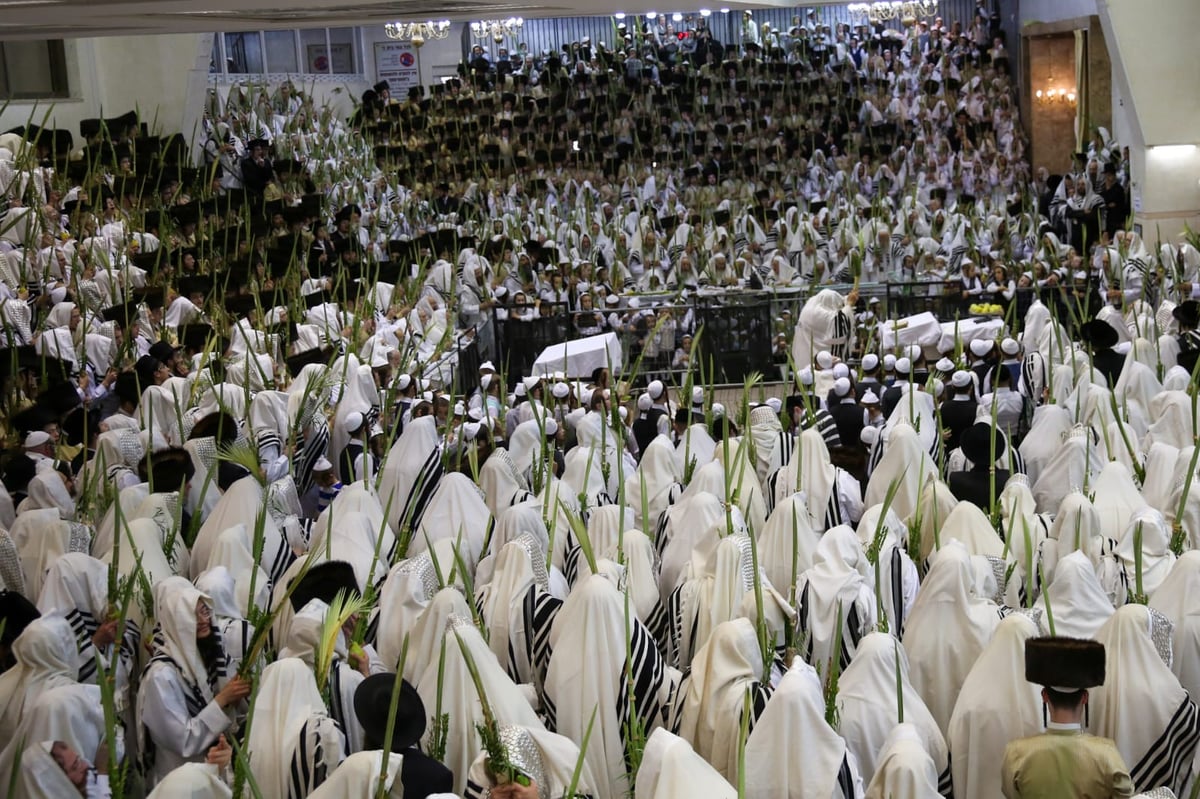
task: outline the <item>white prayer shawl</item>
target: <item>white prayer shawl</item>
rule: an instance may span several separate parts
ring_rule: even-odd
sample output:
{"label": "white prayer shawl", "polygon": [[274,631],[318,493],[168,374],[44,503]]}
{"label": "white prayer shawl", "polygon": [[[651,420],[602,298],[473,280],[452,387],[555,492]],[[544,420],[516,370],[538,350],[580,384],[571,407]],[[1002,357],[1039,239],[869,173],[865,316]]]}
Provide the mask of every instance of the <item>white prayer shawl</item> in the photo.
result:
{"label": "white prayer shawl", "polygon": [[680,475],[688,474],[688,463],[694,461],[693,474],[706,464],[712,461],[716,454],[717,444],[713,439],[706,425],[695,423],[688,427],[675,448],[676,460]]}
{"label": "white prayer shawl", "polygon": [[1058,560],[1078,549],[1086,554],[1096,570],[1097,576],[1106,594],[1115,606],[1124,604],[1126,592],[1121,561],[1113,555],[1114,542],[1105,539],[1101,534],[1101,519],[1093,504],[1079,492],[1066,495],[1050,529],[1049,537],[1042,545],[1042,559],[1045,579],[1052,581]]}
{"label": "white prayer shawl", "polygon": [[687,570],[694,556],[703,564],[715,549],[721,536],[727,534],[724,503],[715,495],[705,492],[699,492],[693,496],[685,498],[667,510],[658,538],[661,555],[660,583],[662,598],[664,602],[687,575]]}
{"label": "white prayer shawl", "polygon": [[957,544],[946,544],[931,557],[932,564],[910,614],[904,637],[904,644],[913,665],[912,680],[945,736],[955,703],[966,677],[1000,621],[997,605],[977,595],[971,559],[965,548]]}
{"label": "white prayer shawl", "polygon": [[1075,638],[1092,639],[1115,610],[1096,574],[1094,566],[1085,553],[1076,550],[1058,561],[1052,581],[1033,606],[1044,614],[1038,619],[1044,635],[1050,635],[1048,615],[1046,609],[1048,604],[1055,623],[1055,634]]}
{"label": "white prayer shawl", "polygon": [[755,465],[756,474],[765,492],[767,478],[787,462],[790,458],[791,452],[784,449],[789,438],[784,433],[778,414],[768,406],[761,406],[751,411],[750,428],[748,435],[754,439],[756,460]]}
{"label": "white prayer shawl", "polygon": [[841,513],[830,513],[830,505],[838,488],[838,470],[830,461],[828,449],[819,431],[810,427],[796,438],[795,450],[788,463],[777,471],[774,480],[774,505],[778,505],[797,492],[803,492],[808,509],[808,523],[814,531],[821,532],[836,524],[849,523],[850,519],[840,519]]}
{"label": "white prayer shawl", "polygon": [[296,789],[307,790],[323,781],[323,777],[337,767],[342,755],[341,733],[334,728],[329,739],[323,741],[319,751],[321,760],[313,763],[312,757],[316,754],[302,745],[302,735],[315,731],[320,719],[327,718],[325,705],[311,668],[299,659],[285,657],[267,666],[260,677],[254,705],[255,717],[246,746],[252,762],[256,781],[264,796],[301,798],[308,793],[301,793]]}
{"label": "white prayer shawl", "polygon": [[[123,523],[127,530],[130,520],[134,518],[134,513],[149,494],[149,486],[145,483],[140,483],[120,490],[116,502],[112,503],[97,527],[92,546],[92,555],[102,559],[109,558],[118,536],[116,528],[116,510],[119,503]],[[121,538],[125,537],[122,531]]]}
{"label": "white prayer shawl", "polygon": [[66,488],[62,474],[55,469],[47,469],[38,473],[29,481],[27,497],[18,509],[18,513],[23,514],[29,510],[50,509],[57,510],[61,519],[73,519],[75,512],[75,502]]}
{"label": "white prayer shawl", "polygon": [[950,762],[947,745],[941,731],[908,677],[909,665],[908,657],[899,641],[891,634],[876,632],[863,637],[854,659],[840,676],[838,688],[839,722],[838,729],[863,774],[875,774],[889,734],[898,723],[897,682],[899,678],[903,707],[904,722],[912,725],[923,750],[933,759],[935,788],[940,786],[943,794],[949,795],[950,781]]}
{"label": "white prayer shawl", "polygon": [[[271,586],[270,578],[254,559],[252,549],[253,543],[250,532],[243,524],[237,524],[221,533],[210,552],[209,561],[203,574],[218,568],[226,569],[233,579],[236,602],[243,618],[248,616],[250,606],[266,609],[270,598]],[[250,596],[253,581],[254,596]]]}
{"label": "white prayer shawl", "polygon": [[[19,555],[24,579],[24,594],[35,600],[40,593],[45,574],[59,557],[71,551],[88,551],[87,528],[62,520],[57,508],[26,510],[19,513],[9,535]],[[58,480],[57,473],[50,475]]]}
{"label": "white prayer shawl", "polygon": [[956,541],[964,545],[970,554],[997,559],[1003,559],[1005,550],[1004,543],[996,532],[988,518],[978,506],[971,502],[959,502],[944,521],[940,534],[942,547],[951,541]]}
{"label": "white prayer shawl", "polygon": [[[888,629],[897,637],[902,637],[904,626],[918,592],[920,579],[918,571],[907,551],[908,539],[908,528],[890,508],[883,521],[883,536],[878,555],[878,568],[871,572],[871,581],[876,587],[877,605],[881,605],[889,625]],[[859,521],[856,533],[860,544],[866,552],[873,544],[882,506],[876,506],[867,510]]]}
{"label": "white prayer shawl", "polygon": [[[627,530],[636,529],[636,522],[633,509],[628,506],[607,505],[592,508],[587,519],[587,533],[596,554],[616,549],[622,533]],[[568,578],[573,580],[570,567],[568,569]],[[572,543],[576,543],[572,535]],[[569,561],[572,553],[568,553]],[[576,557],[581,556],[576,552]]]}
{"label": "white prayer shawl", "polygon": [[156,754],[153,762],[152,783],[156,781],[184,762],[201,760],[218,735],[231,725],[230,712],[218,706],[213,698],[226,679],[220,668],[212,680],[196,644],[196,607],[202,601],[211,606],[210,600],[184,578],[172,576],[154,586],[155,616],[159,626],[155,639],[155,656],[163,656],[164,660],[152,662],[143,674],[137,701],[138,738],[142,751],[152,740]]}
{"label": "white prayer shawl", "polygon": [[59,614],[39,618],[30,623],[12,644],[12,654],[17,664],[0,676],[0,727],[11,732],[16,730],[24,714],[30,710],[41,694],[56,687],[74,684],[79,667],[79,656],[75,644],[75,637],[68,622]]}
{"label": "white prayer shawl", "polygon": [[1191,417],[1193,405],[1193,398],[1183,390],[1164,390],[1152,399],[1147,410],[1154,420],[1142,440],[1143,449],[1148,450],[1156,443],[1162,442],[1177,448],[1186,447],[1192,445],[1192,432]]}
{"label": "white prayer shawl", "polygon": [[634,799],[693,799],[699,795],[708,799],[737,799],[737,790],[684,740],[660,727],[649,737],[644,748],[642,762],[636,777]]}
{"label": "white prayer shawl", "polygon": [[264,545],[258,565],[268,574],[273,581],[277,581],[292,559],[292,554],[289,544],[270,513],[263,512],[266,496],[262,485],[253,475],[247,475],[231,485],[225,492],[198,532],[192,548],[190,563],[193,577],[213,565],[211,554],[222,532],[239,525],[243,525],[252,542],[257,525],[259,514],[263,513],[263,527]]}
{"label": "white prayer shawl", "polygon": [[477,588],[487,585],[492,578],[496,557],[506,544],[524,537],[531,539],[542,553],[543,563],[549,548],[549,536],[545,521],[542,517],[542,504],[536,500],[530,499],[514,505],[503,507],[496,519],[489,545],[489,553],[482,558],[474,576],[474,582]]}
{"label": "white prayer shawl", "polygon": [[532,654],[536,630],[526,626],[534,620],[527,619],[525,611],[527,595],[532,590],[545,592],[549,584],[545,570],[545,555],[530,538],[519,538],[504,545],[496,557],[495,573],[490,583],[477,589],[476,604],[488,631],[488,642],[492,652],[516,683],[536,684]]}
{"label": "white prayer shawl", "polygon": [[164,552],[161,531],[158,525],[152,520],[143,518],[135,518],[128,523],[125,534],[119,542],[119,571],[124,578],[137,569],[139,557],[141,560],[141,568],[152,587],[177,573]]}
{"label": "white prayer shawl", "polygon": [[13,785],[15,791],[10,799],[60,799],[64,797],[80,795],[78,790],[51,754],[51,750],[55,741],[47,740],[39,743],[32,743],[26,746],[21,753],[19,774],[14,783],[7,782],[6,776],[6,785]]}
{"label": "white prayer shawl", "polygon": [[1145,507],[1131,517],[1116,552],[1124,567],[1125,581],[1130,591],[1136,591],[1137,549],[1135,542],[1139,529],[1141,540],[1141,568],[1142,590],[1148,596],[1152,596],[1159,586],[1167,577],[1175,562],[1175,554],[1170,548],[1172,531],[1163,514],[1156,509]]}
{"label": "white prayer shawl", "polygon": [[626,694],[626,653],[628,648],[635,682],[636,713],[647,734],[659,723],[665,672],[660,654],[645,627],[633,620],[626,626],[624,597],[608,579],[596,574],[578,583],[560,610],[551,632],[552,654],[546,676],[545,701],[559,733],[581,742],[595,708],[595,722],[586,755],[599,796],[615,796],[629,789],[625,763],[626,741],[631,711]]}
{"label": "white prayer shawl", "polygon": [[313,551],[330,555],[319,559],[335,559],[347,562],[352,566],[361,591],[365,592],[368,586],[382,581],[390,567],[390,557],[396,546],[395,539],[387,529],[380,531],[379,526],[365,513],[353,511],[321,519],[314,524],[310,546]]}
{"label": "white prayer shawl", "polygon": [[925,749],[919,733],[914,725],[906,722],[895,726],[889,734],[879,756],[879,764],[866,790],[866,799],[893,799],[900,796],[909,799],[936,799],[940,796],[937,769],[931,757]]}
{"label": "white prayer shawl", "polygon": [[[328,695],[329,699],[328,713],[340,726],[346,748],[350,751],[360,751],[364,745],[364,734],[353,708],[355,690],[366,678],[348,662],[349,645],[345,631],[339,631],[334,642],[329,671]],[[325,622],[331,607],[320,599],[312,599],[296,613],[291,622],[287,636],[279,650],[280,658],[302,660],[310,671],[314,669]],[[309,732],[323,732],[325,728],[320,724],[314,724]],[[372,648],[368,646],[366,651],[371,652]]]}
{"label": "white prayer shawl", "polygon": [[747,689],[756,691],[756,700],[764,690],[759,682],[765,673],[762,654],[754,625],[749,619],[740,618],[720,625],[700,648],[693,659],[691,676],[683,702],[680,723],[680,735],[727,780],[736,781],[739,732]]}
{"label": "white prayer shawl", "polygon": [[525,479],[517,471],[507,449],[500,448],[493,451],[480,468],[479,485],[484,492],[487,505],[493,516],[499,519],[505,509],[528,496],[529,486]]}
{"label": "white prayer shawl", "polygon": [[853,315],[847,312],[845,297],[835,291],[826,288],[807,300],[798,317],[791,349],[795,369],[802,369],[810,365],[815,354],[820,351],[844,348],[853,335]]}
{"label": "white prayer shawl", "polygon": [[1061,443],[1057,452],[1042,468],[1032,490],[1039,513],[1055,513],[1063,499],[1072,491],[1079,491],[1086,485],[1090,485],[1103,468],[1104,463],[1099,446],[1088,442],[1091,428],[1075,427]]}
{"label": "white prayer shawl", "polygon": [[414,685],[431,663],[436,664],[447,626],[453,618],[470,618],[471,610],[463,593],[458,587],[447,587],[437,591],[413,623],[397,635],[383,636],[384,622],[391,622],[388,613],[382,613],[380,632],[377,642],[381,659],[390,668],[395,668],[398,663],[404,635],[408,635],[408,652],[404,667],[404,678]]}
{"label": "white prayer shawl", "polygon": [[146,799],[232,799],[232,789],[222,781],[215,765],[195,763],[187,763],[168,773],[148,795]]}
{"label": "white prayer shawl", "polygon": [[760,565],[772,585],[785,591],[796,582],[805,571],[812,567],[820,538],[811,526],[806,497],[802,494],[793,494],[775,507],[762,531],[758,535],[757,543]]}
{"label": "white prayer shawl", "polygon": [[1169,620],[1142,605],[1126,605],[1118,610],[1098,632],[1096,640],[1105,645],[1107,666],[1104,685],[1091,690],[1089,704],[1093,734],[1112,738],[1129,769],[1136,790],[1147,790],[1164,785],[1180,795],[1188,782],[1200,732],[1196,707],[1171,670],[1170,644],[1172,632]]}
{"label": "white prayer shawl", "polygon": [[[1193,489],[1184,497],[1184,488],[1187,483],[1187,476],[1191,466],[1191,460],[1195,450],[1191,445],[1179,450],[1176,460],[1173,485],[1168,504],[1164,507],[1172,519],[1180,523],[1187,536],[1186,548],[1200,548],[1200,491],[1195,491],[1195,486],[1200,485],[1196,480],[1192,481]],[[1182,504],[1183,510],[1182,518],[1175,519]],[[1200,473],[1199,467],[1196,472]]]}
{"label": "white prayer shawl", "polygon": [[811,666],[797,659],[779,683],[749,736],[745,750],[745,782],[747,799],[770,799],[777,796],[786,799],[861,799],[864,791],[858,767],[843,740],[825,719],[825,705],[821,680]]}
{"label": "white prayer shawl", "polygon": [[1144,461],[1145,477],[1142,486],[1142,495],[1148,505],[1165,509],[1165,515],[1173,522],[1178,508],[1169,508],[1179,449],[1167,443],[1157,442],[1148,448]]}
{"label": "white prayer shawl", "polygon": [[440,457],[440,439],[435,418],[431,415],[413,420],[405,425],[404,430],[388,452],[380,475],[379,494],[383,507],[389,507],[388,521],[393,530],[415,529],[425,506],[435,491],[442,472]]}
{"label": "white prayer shawl", "polygon": [[419,523],[414,530],[407,554],[411,557],[424,552],[432,542],[443,539],[454,542],[462,558],[472,570],[477,565],[492,527],[492,518],[480,490],[469,477],[453,471],[442,478],[427,505]]}
{"label": "white prayer shawl", "polygon": [[[804,657],[808,662],[824,664],[825,669],[835,656],[843,668],[849,664],[863,635],[876,624],[876,605],[870,566],[853,530],[847,526],[838,526],[826,532],[822,537],[815,554],[813,567],[804,572],[797,585],[797,624],[808,643]],[[833,649],[839,618],[842,626],[841,650],[835,653]]]}
{"label": "white prayer shawl", "polygon": [[739,616],[744,595],[753,592],[753,573],[751,544],[747,534],[734,534],[721,539],[712,555],[700,569],[693,569],[692,576],[678,588],[671,600],[672,632],[676,667],[684,669],[689,665],[696,650],[706,641],[716,627]]}
{"label": "white prayer shawl", "polygon": [[729,472],[728,489],[737,497],[739,506],[746,520],[747,525],[754,531],[759,531],[766,525],[767,509],[762,487],[756,475],[755,466],[750,457],[750,445],[744,437],[729,440],[728,453],[728,464],[725,463],[724,446],[716,447],[716,462]]}
{"label": "white prayer shawl", "polygon": [[1024,680],[1025,641],[1039,635],[1036,623],[1026,614],[1014,613],[999,624],[991,641],[979,656],[964,682],[950,720],[947,738],[952,756],[954,796],[958,799],[996,799],[1001,783],[1002,752],[1010,741],[1040,733],[1042,728],[1040,688]]}
{"label": "white prayer shawl", "polygon": [[869,507],[883,503],[887,496],[890,484],[899,479],[899,486],[890,506],[901,519],[910,519],[917,508],[924,482],[938,473],[937,468],[929,454],[928,448],[922,445],[916,430],[909,425],[898,425],[892,429],[881,458],[869,478],[863,498],[864,506]]}
{"label": "white prayer shawl", "polygon": [[1121,540],[1129,528],[1131,520],[1150,507],[1139,491],[1127,466],[1122,463],[1110,461],[1105,466],[1089,490],[1094,493],[1093,501],[1101,520],[1101,533],[1106,538]]}
{"label": "white prayer shawl", "polygon": [[919,500],[922,510],[920,532],[920,558],[924,562],[934,550],[943,523],[957,505],[958,501],[945,483],[932,475],[922,487]]}
{"label": "white prayer shawl", "polygon": [[[78,680],[85,683],[95,682],[96,674],[95,656],[99,654],[107,660],[109,652],[97,651],[91,639],[109,611],[108,585],[108,565],[83,553],[67,553],[58,559],[47,573],[37,603],[38,610],[45,616],[53,612],[64,616],[70,625],[78,646],[79,656]],[[126,620],[124,641],[120,642],[121,650],[115,681],[117,692],[124,692],[128,687],[131,672],[135,669],[138,655],[137,644],[140,637],[140,629],[132,617]]]}
{"label": "white prayer shawl", "polygon": [[[579,746],[569,738],[546,730],[540,726],[524,727],[509,725],[501,730],[502,739],[512,764],[536,782],[539,794],[551,797],[565,796],[573,780],[575,767],[580,755]],[[486,753],[480,752],[471,765],[465,795],[466,799],[483,799],[490,784],[485,767]],[[577,796],[598,796],[593,778],[585,761],[575,788]],[[438,799],[433,794],[428,799]]]}
{"label": "white prayer shawl", "polygon": [[[381,784],[380,776],[384,774],[383,751],[375,750],[354,753],[344,760],[327,780],[309,795],[309,799],[344,799],[348,797],[372,796]],[[389,752],[386,765],[386,774],[382,782],[385,790],[391,792],[394,784],[400,775],[403,763],[403,755]]]}
{"label": "white prayer shawl", "polygon": [[[634,510],[636,527],[642,530],[654,530],[660,516],[679,496],[684,491],[681,484],[683,473],[676,458],[676,452],[668,436],[657,435],[641,454],[641,460],[635,473],[627,478],[625,484],[626,503]],[[643,499],[643,482],[646,491]],[[643,510],[648,515],[643,519]]]}
{"label": "white prayer shawl", "polygon": [[[470,767],[482,745],[477,728],[483,721],[478,691],[467,667],[461,647],[466,647],[478,669],[483,687],[497,723],[536,728],[544,728],[522,690],[512,681],[492,654],[482,636],[469,619],[455,616],[444,630],[445,652],[441,712],[450,714],[451,722],[448,732],[443,762],[454,774],[454,791],[461,795],[466,784]],[[437,713],[438,679],[440,644],[415,686],[429,715]],[[600,730],[598,721],[591,742],[596,742]],[[428,746],[431,731],[427,730],[423,745]],[[576,685],[572,689],[577,691],[584,687]]]}
{"label": "white prayer shawl", "polygon": [[1168,576],[1160,585],[1150,600],[1150,607],[1160,612],[1174,623],[1172,640],[1174,657],[1171,668],[1191,697],[1200,695],[1200,609],[1195,600],[1200,590],[1200,551],[1190,550],[1179,557]]}

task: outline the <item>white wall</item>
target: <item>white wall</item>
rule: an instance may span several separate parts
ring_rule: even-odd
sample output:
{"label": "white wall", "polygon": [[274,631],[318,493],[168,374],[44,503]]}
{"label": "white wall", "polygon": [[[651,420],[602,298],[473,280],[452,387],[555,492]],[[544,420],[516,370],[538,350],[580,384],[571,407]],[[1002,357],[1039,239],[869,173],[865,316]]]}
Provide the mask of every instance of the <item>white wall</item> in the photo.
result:
{"label": "white wall", "polygon": [[49,113],[46,126],[68,129],[79,140],[79,121],[87,118],[114,117],[136,109],[148,125],[157,118],[158,130],[166,133],[183,131],[189,103],[188,79],[201,53],[206,67],[208,58],[205,41],[211,42],[211,36],[192,34],[158,36],[112,37],[65,41],[70,98],[48,101],[11,102],[0,115],[0,131],[26,124],[31,119],[40,125]]}

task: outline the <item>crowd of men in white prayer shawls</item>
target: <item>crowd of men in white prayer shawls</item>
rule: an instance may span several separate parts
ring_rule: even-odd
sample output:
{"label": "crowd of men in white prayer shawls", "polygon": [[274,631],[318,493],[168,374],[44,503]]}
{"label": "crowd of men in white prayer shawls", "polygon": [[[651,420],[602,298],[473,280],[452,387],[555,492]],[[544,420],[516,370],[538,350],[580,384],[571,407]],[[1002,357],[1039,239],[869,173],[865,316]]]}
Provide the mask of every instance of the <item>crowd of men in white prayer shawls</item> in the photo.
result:
{"label": "crowd of men in white prayer shawls", "polygon": [[[1102,133],[1063,178],[1029,180],[1001,43],[975,28],[823,31],[812,19],[784,36],[747,26],[744,50],[683,58],[642,30],[615,56],[530,59],[537,72],[478,68],[434,98],[394,102],[382,85],[349,125],[284,84],[273,95],[233,96],[209,118],[204,171],[179,165],[180,140],[147,138],[136,116],[85,122],[79,151],[60,132],[28,128],[0,137],[0,306],[7,346],[0,353],[5,456],[0,471],[0,782],[16,796],[366,796],[619,797],[998,797],[1004,744],[1043,731],[1042,699],[1021,672],[1024,641],[1048,634],[1100,640],[1108,649],[1107,678],[1091,692],[1089,731],[1113,739],[1138,789],[1190,790],[1200,725],[1190,693],[1200,688],[1200,628],[1192,622],[1200,560],[1200,492],[1194,490],[1199,253],[1187,242],[1153,252],[1125,227],[1126,160]],[[727,293],[742,285],[810,287],[790,337],[790,385],[754,384],[724,408],[690,363],[681,326],[666,345],[684,354],[682,381],[645,380],[633,366],[581,376],[507,374],[487,325],[536,314],[539,297],[593,316],[596,331],[629,324],[640,292]],[[858,282],[928,276],[974,302],[1003,304],[1019,285],[1036,289],[1027,311],[945,324],[920,345],[857,306]],[[460,341],[474,336],[491,361],[451,378]]]}

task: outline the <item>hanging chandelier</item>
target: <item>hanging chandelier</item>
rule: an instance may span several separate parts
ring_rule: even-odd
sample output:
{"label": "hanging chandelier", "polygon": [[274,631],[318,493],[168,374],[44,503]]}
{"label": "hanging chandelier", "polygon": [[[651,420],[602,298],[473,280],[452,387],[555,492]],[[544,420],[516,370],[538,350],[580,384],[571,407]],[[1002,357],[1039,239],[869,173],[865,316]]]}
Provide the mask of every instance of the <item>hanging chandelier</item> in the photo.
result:
{"label": "hanging chandelier", "polygon": [[428,40],[436,40],[445,39],[449,35],[451,24],[449,20],[441,20],[439,21],[411,22],[393,22],[385,25],[385,33],[389,39],[411,42],[416,47],[420,47]]}
{"label": "hanging chandelier", "polygon": [[518,36],[524,25],[524,20],[520,17],[511,17],[506,19],[500,19],[482,20],[471,23],[470,28],[473,36],[478,39],[492,38],[495,43],[500,43],[506,38],[514,38]]}
{"label": "hanging chandelier", "polygon": [[848,4],[847,9],[853,19],[857,17],[860,24],[864,22],[874,24],[900,19],[905,25],[910,26],[916,22],[918,18],[935,16],[939,10],[937,0],[911,0],[897,1],[881,0],[877,2]]}

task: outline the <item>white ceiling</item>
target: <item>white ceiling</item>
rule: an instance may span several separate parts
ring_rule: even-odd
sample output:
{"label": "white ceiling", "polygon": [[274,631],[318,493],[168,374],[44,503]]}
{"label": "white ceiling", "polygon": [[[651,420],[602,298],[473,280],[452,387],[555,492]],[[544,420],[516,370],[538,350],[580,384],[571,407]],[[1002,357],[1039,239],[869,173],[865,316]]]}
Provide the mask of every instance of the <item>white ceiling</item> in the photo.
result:
{"label": "white ceiling", "polygon": [[292,0],[292,4],[282,8],[278,0],[0,0],[0,40],[23,38],[77,38],[98,36],[356,26],[397,20],[414,21],[429,19],[473,20],[519,16],[527,18],[589,16],[620,11],[628,13],[691,11],[721,7],[737,8],[795,7],[795,0],[757,0],[753,2],[686,0],[611,0],[602,7],[588,0],[551,0],[545,3],[534,0],[413,0],[409,2],[373,2],[369,0]]}

